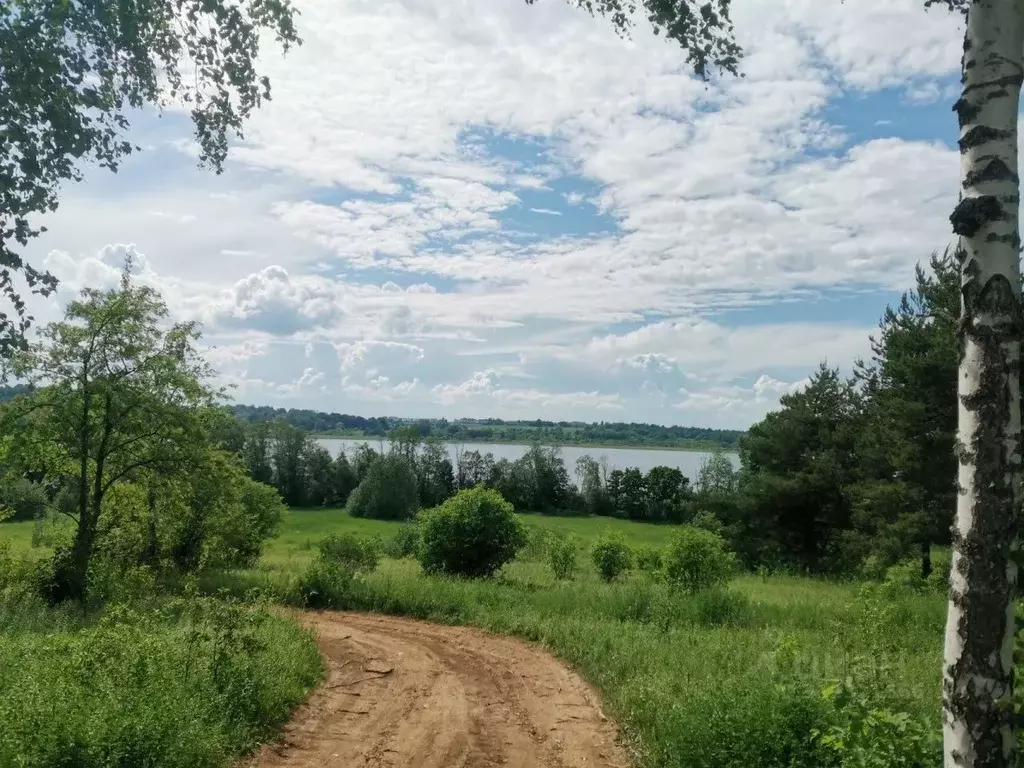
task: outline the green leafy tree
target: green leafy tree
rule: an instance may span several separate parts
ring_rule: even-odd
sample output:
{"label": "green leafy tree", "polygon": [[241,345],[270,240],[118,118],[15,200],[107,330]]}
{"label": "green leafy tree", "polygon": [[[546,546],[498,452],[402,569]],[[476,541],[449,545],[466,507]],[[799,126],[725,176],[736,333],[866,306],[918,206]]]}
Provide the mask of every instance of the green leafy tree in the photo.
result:
{"label": "green leafy tree", "polygon": [[59,191],[66,182],[80,180],[87,163],[114,170],[136,147],[126,140],[130,111],[149,105],[160,109],[178,102],[190,111],[202,163],[220,172],[227,154],[229,135],[241,135],[244,120],[270,95],[270,83],[256,68],[262,31],[270,31],[285,50],[300,41],[294,26],[294,12],[288,0],[120,0],[52,2],[48,0],[11,0],[0,17],[0,125],[4,126],[4,156],[0,163],[0,290],[15,308],[15,318],[0,312],[0,352],[28,346],[24,335],[30,322],[15,277],[20,273],[31,291],[49,295],[57,285],[54,277],[26,263],[17,250],[42,231],[32,221],[37,215],[57,209]]}
{"label": "green leafy tree", "polygon": [[423,445],[423,449],[415,458],[416,473],[419,487],[420,503],[423,507],[434,507],[455,493],[455,480],[453,467],[445,443],[438,438],[429,438]]}
{"label": "green leafy tree", "polygon": [[414,425],[406,425],[394,428],[387,436],[390,443],[390,451],[403,457],[412,464],[416,458],[417,452],[422,442],[422,436],[419,428]]}
{"label": "green leafy tree", "polygon": [[697,525],[697,519],[714,520],[719,529],[724,522],[737,520],[739,512],[739,476],[732,460],[719,450],[702,461],[696,480],[693,497],[693,505],[694,511],[693,524]]}
{"label": "green leafy tree", "polygon": [[459,488],[471,488],[482,483],[486,483],[490,481],[491,470],[494,463],[492,457],[489,464],[477,449],[468,451],[462,451],[459,455],[458,482]]}
{"label": "green leafy tree", "polygon": [[402,520],[412,518],[418,507],[418,487],[414,469],[404,457],[397,453],[389,453],[377,458],[367,472],[365,477],[349,497],[347,508],[352,516],[388,520]]}
{"label": "green leafy tree", "polygon": [[624,517],[634,520],[647,520],[648,509],[644,476],[638,468],[632,467],[623,470],[620,478],[618,492],[618,507]]}
{"label": "green leafy tree", "polygon": [[728,548],[722,537],[709,531],[685,526],[673,532],[664,560],[666,577],[669,583],[684,591],[692,594],[724,585],[735,572],[736,557]]}
{"label": "green leafy tree", "polygon": [[251,477],[259,482],[272,485],[274,474],[271,452],[271,422],[257,422],[248,428],[243,451],[244,459]]}
{"label": "green leafy tree", "polygon": [[728,494],[735,492],[737,485],[737,476],[736,469],[733,463],[723,451],[717,449],[710,456],[703,459],[699,468],[694,490],[698,495],[718,493]]}
{"label": "green leafy tree", "polygon": [[619,469],[614,469],[608,474],[605,485],[611,514],[617,517],[624,516],[622,505],[622,485],[623,471]]}
{"label": "green leafy tree", "polygon": [[338,456],[334,459],[332,469],[333,480],[332,489],[332,503],[343,507],[358,484],[358,478],[355,469],[349,461],[344,451],[341,451]]}
{"label": "green leafy tree", "polygon": [[654,521],[682,522],[688,512],[691,493],[688,480],[677,467],[657,466],[651,468],[644,479],[647,507],[647,519]]}
{"label": "green leafy tree", "polygon": [[303,494],[305,505],[320,507],[330,504],[334,497],[334,485],[335,481],[334,462],[328,450],[311,439],[307,437],[303,446],[301,458],[304,481],[304,490]]}
{"label": "green leafy tree", "polygon": [[304,432],[283,422],[275,422],[271,427],[270,457],[273,470],[273,483],[289,506],[304,506],[306,502],[307,480],[304,459],[307,437]]}
{"label": "green leafy tree", "polygon": [[370,469],[381,454],[376,451],[368,443],[362,443],[356,447],[352,464],[355,471],[358,483],[362,482],[368,474]]}
{"label": "green leafy tree", "polygon": [[157,484],[147,509],[136,511],[118,508],[120,504],[110,503],[109,517],[118,517],[122,527],[131,524],[146,528],[145,548],[137,555],[125,552],[131,559],[117,564],[125,569],[139,562],[162,562],[181,572],[191,572],[206,568],[253,567],[266,540],[275,536],[285,512],[281,498],[273,489],[248,477],[236,457],[210,447],[187,475],[140,477],[137,483],[140,489],[150,490],[152,482]]}
{"label": "green leafy tree", "polygon": [[440,573],[480,578],[489,577],[514,558],[517,552],[526,542],[524,526],[516,517],[512,506],[496,491],[481,487],[462,490],[438,507],[423,511],[419,517],[421,540],[419,551],[420,562],[427,573]]}
{"label": "green leafy tree", "polygon": [[588,454],[578,458],[576,464],[576,474],[579,481],[580,495],[582,499],[584,513],[592,515],[601,515],[608,514],[610,507],[609,499],[604,486],[600,464]]}
{"label": "green leafy tree", "polygon": [[10,404],[2,413],[2,433],[11,436],[8,456],[16,466],[73,489],[74,505],[68,512],[76,524],[71,549],[56,553],[53,599],[82,599],[87,593],[87,575],[97,539],[105,525],[106,495],[116,484],[129,482],[147,470],[159,471],[165,476],[189,472],[201,461],[207,438],[200,415],[217,400],[218,393],[207,383],[213,373],[197,351],[198,331],[194,323],[167,325],[167,307],[154,290],[133,285],[127,265],[119,288],[108,291],[87,290],[66,308],[65,319],[42,328],[39,341],[10,360],[12,373],[36,386],[34,393]]}

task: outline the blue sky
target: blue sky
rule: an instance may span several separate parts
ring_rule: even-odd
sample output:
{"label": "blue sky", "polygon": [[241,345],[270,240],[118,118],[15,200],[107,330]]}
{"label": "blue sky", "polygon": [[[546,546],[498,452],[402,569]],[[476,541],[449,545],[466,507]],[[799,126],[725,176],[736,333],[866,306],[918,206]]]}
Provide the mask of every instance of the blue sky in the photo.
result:
{"label": "blue sky", "polygon": [[255,116],[220,177],[196,169],[188,119],[181,111],[138,115],[131,137],[145,148],[115,175],[90,169],[85,182],[69,188],[30,255],[63,279],[59,297],[33,307],[44,323],[82,286],[113,284],[127,250],[135,254],[140,279],[161,289],[176,317],[202,320],[212,361],[239,401],[379,415],[630,420],[743,429],[762,417],[824,360],[847,369],[867,345],[882,309],[912,283],[914,264],[951,242],[947,217],[957,197],[956,97],[959,20],[914,0],[860,0],[856,11],[837,0],[736,0],[736,32],[746,51],[742,77],[700,83],[687,73],[679,53],[639,22],[630,43],[564,2],[508,0],[300,0],[303,47],[283,58],[268,44],[262,62],[274,85],[274,99]]}

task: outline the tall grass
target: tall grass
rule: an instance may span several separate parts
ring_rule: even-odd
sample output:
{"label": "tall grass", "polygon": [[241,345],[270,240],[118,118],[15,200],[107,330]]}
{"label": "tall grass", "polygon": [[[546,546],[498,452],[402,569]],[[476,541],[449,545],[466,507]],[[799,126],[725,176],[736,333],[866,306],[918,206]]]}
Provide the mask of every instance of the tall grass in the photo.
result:
{"label": "tall grass", "polygon": [[264,611],[209,598],[169,599],[156,608],[117,606],[85,616],[77,609],[51,609],[17,587],[9,587],[0,599],[0,766],[85,768],[139,766],[219,768],[271,737],[322,675],[322,663],[312,637],[294,623]]}

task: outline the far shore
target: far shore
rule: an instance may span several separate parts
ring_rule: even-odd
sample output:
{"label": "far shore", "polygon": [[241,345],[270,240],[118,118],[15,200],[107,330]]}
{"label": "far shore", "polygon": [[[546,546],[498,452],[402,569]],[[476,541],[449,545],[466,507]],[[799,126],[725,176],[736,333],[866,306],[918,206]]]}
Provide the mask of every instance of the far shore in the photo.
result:
{"label": "far shore", "polygon": [[[540,441],[540,445],[564,448],[597,448],[628,450],[674,451],[687,452],[712,453],[718,449],[726,453],[738,453],[738,448],[732,448],[712,443],[705,444],[699,443],[684,445],[666,445],[646,443],[594,442],[595,441],[580,442],[570,441],[566,442]],[[482,438],[466,439],[444,438],[443,442],[454,445],[468,445],[479,444],[521,446],[533,445],[534,441]],[[313,433],[313,438],[349,440],[371,444],[387,440],[387,436],[370,436],[359,433],[331,432]]]}

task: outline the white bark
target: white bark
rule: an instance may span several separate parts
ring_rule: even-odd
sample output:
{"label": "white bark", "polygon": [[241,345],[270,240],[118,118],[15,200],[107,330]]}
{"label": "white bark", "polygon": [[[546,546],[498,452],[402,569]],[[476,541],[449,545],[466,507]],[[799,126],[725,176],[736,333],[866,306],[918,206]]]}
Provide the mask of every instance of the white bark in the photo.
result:
{"label": "white bark", "polygon": [[1019,190],[1017,151],[1018,104],[1024,68],[1024,4],[1019,0],[972,0],[969,9],[963,61],[963,95],[955,107],[960,119],[962,198],[951,219],[959,241],[963,296],[960,326],[959,415],[959,494],[953,533],[954,546],[943,672],[944,765],[948,768],[1014,767],[1017,737],[1007,703],[1013,695],[1014,596],[1017,574],[1011,551],[1017,536],[1016,513],[1020,492],[1020,347],[1021,331],[1018,210]]}

